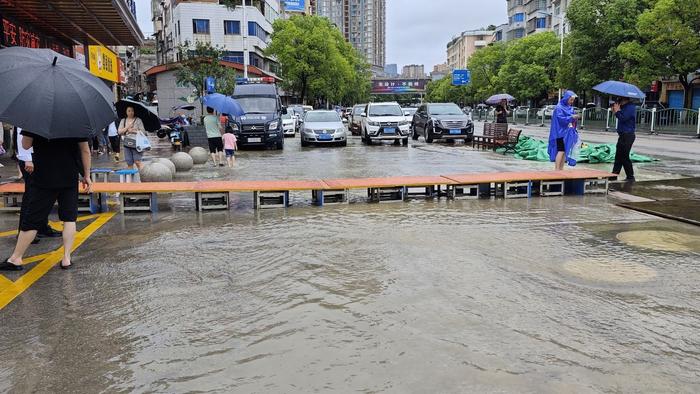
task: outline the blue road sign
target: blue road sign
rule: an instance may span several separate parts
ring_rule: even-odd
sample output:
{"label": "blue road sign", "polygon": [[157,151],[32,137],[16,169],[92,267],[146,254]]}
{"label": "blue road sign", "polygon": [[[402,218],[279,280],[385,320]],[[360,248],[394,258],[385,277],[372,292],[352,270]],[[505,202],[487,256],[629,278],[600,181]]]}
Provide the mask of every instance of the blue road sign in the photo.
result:
{"label": "blue road sign", "polygon": [[206,80],[206,89],[207,93],[214,93],[216,90],[216,81],[214,77],[207,77]]}
{"label": "blue road sign", "polygon": [[452,76],[453,78],[452,84],[456,86],[461,86],[469,84],[470,82],[471,77],[470,70],[464,69],[455,69]]}

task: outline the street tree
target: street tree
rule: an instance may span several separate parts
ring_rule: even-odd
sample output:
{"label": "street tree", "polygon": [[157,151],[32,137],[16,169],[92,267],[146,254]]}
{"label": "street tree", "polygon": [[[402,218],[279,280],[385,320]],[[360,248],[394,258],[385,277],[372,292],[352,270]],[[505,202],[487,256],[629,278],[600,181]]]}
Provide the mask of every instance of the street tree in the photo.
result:
{"label": "street tree", "polygon": [[206,92],[206,79],[209,77],[215,77],[218,91],[224,94],[231,94],[235,85],[236,72],[232,69],[223,65],[220,60],[223,55],[223,49],[213,46],[209,43],[198,42],[193,46],[187,42],[178,49],[182,60],[176,72],[176,78],[179,84],[181,84],[193,87],[193,94],[197,97],[203,96]]}
{"label": "street tree", "polygon": [[491,95],[497,90],[498,75],[501,67],[506,61],[506,54],[507,44],[499,42],[484,48],[478,51],[471,56],[468,61],[468,67],[471,72],[471,82],[474,101],[483,101]]}
{"label": "street tree", "polygon": [[284,89],[295,94],[304,102],[340,102],[346,99],[366,97],[369,92],[369,67],[361,58],[357,51],[348,44],[339,30],[326,18],[298,15],[286,20],[278,18],[273,25],[274,30],[266,53],[276,58],[280,65],[280,75],[283,80],[282,85]]}
{"label": "street tree", "polygon": [[700,79],[700,74],[692,79],[688,77],[700,69],[700,0],[658,0],[652,7],[646,10],[637,18],[636,31],[638,36],[634,39],[622,43],[617,47],[617,52],[624,61],[624,78],[631,82],[646,86],[660,77],[676,77],[685,90],[684,107],[689,108],[692,100],[691,87],[694,80]]}

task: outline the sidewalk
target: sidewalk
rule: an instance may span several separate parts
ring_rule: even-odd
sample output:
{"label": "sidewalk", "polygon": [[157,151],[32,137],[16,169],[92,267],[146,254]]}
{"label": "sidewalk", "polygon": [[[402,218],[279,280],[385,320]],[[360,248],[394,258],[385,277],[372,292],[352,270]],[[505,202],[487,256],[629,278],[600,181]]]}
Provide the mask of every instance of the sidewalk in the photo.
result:
{"label": "sidewalk", "polygon": [[[700,159],[700,139],[686,136],[658,135],[652,135],[646,132],[638,132],[637,137],[633,149],[637,153],[648,155],[669,157],[681,159],[696,160]],[[617,143],[617,134],[613,131],[606,132],[586,130],[579,130],[580,135],[585,142],[597,144]],[[509,127],[523,130],[523,134],[538,139],[548,139],[549,135],[549,126],[543,127],[530,125],[512,124]],[[483,129],[483,122],[475,121],[475,134],[480,135]]]}

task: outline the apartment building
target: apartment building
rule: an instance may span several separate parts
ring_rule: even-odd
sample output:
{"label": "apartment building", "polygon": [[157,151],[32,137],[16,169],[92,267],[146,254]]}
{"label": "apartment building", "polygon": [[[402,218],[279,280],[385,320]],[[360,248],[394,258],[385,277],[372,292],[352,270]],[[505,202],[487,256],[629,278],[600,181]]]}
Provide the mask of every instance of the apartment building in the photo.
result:
{"label": "apartment building", "polygon": [[265,56],[264,51],[267,47],[272,30],[272,23],[280,17],[281,7],[279,0],[247,0],[246,16],[247,28],[247,39],[244,47],[244,24],[242,6],[232,10],[220,4],[219,0],[152,0],[152,11],[156,41],[156,51],[158,64],[170,63],[180,61],[179,48],[185,45],[193,46],[197,42],[205,42],[225,49],[224,60],[237,63],[244,63],[244,53],[248,54],[249,64],[265,71],[275,70],[276,64],[273,59]]}
{"label": "apartment building", "polygon": [[376,73],[382,73],[386,62],[386,0],[315,0],[315,14],[326,17],[343,32],[346,39],[363,55]]}
{"label": "apartment building", "polygon": [[447,64],[450,70],[466,68],[469,58],[479,49],[485,47],[494,40],[494,30],[470,30],[463,32],[452,39],[447,45]]}
{"label": "apartment building", "polygon": [[494,41],[508,41],[520,38],[532,34],[545,31],[555,31],[558,35],[561,30],[565,35],[569,30],[565,20],[567,9],[572,0],[506,0],[508,12],[508,23],[498,27],[494,33]]}
{"label": "apartment building", "polygon": [[413,65],[407,65],[403,67],[401,77],[409,79],[420,79],[426,77],[425,70],[425,65],[411,64]]}

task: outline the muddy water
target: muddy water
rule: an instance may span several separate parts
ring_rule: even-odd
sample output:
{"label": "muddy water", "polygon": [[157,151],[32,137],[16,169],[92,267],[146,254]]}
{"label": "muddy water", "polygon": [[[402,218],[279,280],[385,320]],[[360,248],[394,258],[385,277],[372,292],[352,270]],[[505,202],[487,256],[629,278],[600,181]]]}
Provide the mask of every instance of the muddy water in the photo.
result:
{"label": "muddy water", "polygon": [[326,392],[456,393],[471,392],[700,392],[700,250],[671,251],[630,245],[619,240],[617,234],[632,231],[662,231],[700,236],[696,227],[658,220],[609,205],[603,197],[580,199],[543,199],[527,201],[420,202],[293,209],[257,213],[245,210],[197,215],[162,214],[153,218],[141,215],[120,217],[88,242],[75,259],[84,265],[68,273],[53,270],[41,283],[2,311],[0,390],[61,392],[82,391],[297,393]]}

